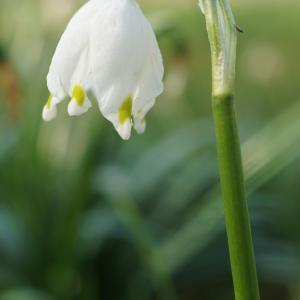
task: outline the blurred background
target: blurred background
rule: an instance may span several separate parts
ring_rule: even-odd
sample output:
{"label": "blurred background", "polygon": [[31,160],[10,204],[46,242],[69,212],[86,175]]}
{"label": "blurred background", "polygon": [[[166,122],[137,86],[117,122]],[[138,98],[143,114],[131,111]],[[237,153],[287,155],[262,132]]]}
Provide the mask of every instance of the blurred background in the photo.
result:
{"label": "blurred background", "polygon": [[[0,300],[197,300],[233,300],[232,286],[219,186],[210,98],[210,66],[209,49],[203,17],[195,0],[141,0],[140,4],[155,28],[165,63],[165,91],[148,117],[148,128],[143,136],[134,135],[129,142],[122,141],[109,123],[100,115],[96,106],[81,118],[68,118],[65,103],[59,107],[59,116],[54,122],[47,124],[41,121],[41,110],[48,96],[45,80],[50,62],[59,38],[71,16],[85,0],[0,0]],[[263,300],[300,300],[299,232],[300,228],[300,60],[300,1],[233,1],[237,22],[246,33],[239,35],[236,98],[243,152],[243,157],[259,277]]]}

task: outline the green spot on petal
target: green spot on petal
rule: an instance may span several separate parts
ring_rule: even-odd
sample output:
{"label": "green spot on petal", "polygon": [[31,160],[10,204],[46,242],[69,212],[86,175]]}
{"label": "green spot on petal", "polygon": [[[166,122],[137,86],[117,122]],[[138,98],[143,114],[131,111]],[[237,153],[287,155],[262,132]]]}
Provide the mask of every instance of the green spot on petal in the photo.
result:
{"label": "green spot on petal", "polygon": [[50,94],[46,104],[46,106],[49,110],[51,107],[51,102],[53,98],[53,96],[54,95]]}
{"label": "green spot on petal", "polygon": [[83,106],[85,98],[85,92],[83,88],[79,85],[75,85],[73,89],[72,95],[72,99],[76,100],[76,101],[79,106]]}
{"label": "green spot on petal", "polygon": [[128,96],[123,102],[120,107],[119,110],[119,122],[122,124],[124,124],[126,121],[127,120],[131,118],[132,112],[132,97],[130,96]]}

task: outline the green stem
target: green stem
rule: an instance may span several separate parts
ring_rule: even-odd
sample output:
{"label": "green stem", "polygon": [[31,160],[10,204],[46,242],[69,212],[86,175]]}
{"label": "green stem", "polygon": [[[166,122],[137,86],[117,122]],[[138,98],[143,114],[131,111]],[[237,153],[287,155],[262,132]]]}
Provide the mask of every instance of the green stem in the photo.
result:
{"label": "green stem", "polygon": [[213,109],[215,125],[220,175],[224,205],[227,234],[229,247],[230,257],[236,300],[259,300],[259,294],[252,240],[244,183],[241,155],[233,96],[227,94],[213,97]]}
{"label": "green stem", "polygon": [[249,219],[242,164],[240,143],[238,133],[234,101],[234,90],[235,76],[236,54],[237,32],[233,14],[228,0],[200,0],[200,5],[206,18],[206,24],[211,48],[212,64],[212,98],[220,176],[221,186],[223,197],[226,226],[231,266],[235,295],[235,300],[258,300],[260,299],[250,224]]}

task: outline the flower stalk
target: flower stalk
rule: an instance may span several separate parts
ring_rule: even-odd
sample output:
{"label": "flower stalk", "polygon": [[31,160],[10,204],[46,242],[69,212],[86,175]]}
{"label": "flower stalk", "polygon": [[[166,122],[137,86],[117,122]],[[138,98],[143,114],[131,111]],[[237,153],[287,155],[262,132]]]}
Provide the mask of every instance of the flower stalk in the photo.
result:
{"label": "flower stalk", "polygon": [[200,6],[205,16],[209,40],[211,48],[212,70],[212,103],[215,127],[221,186],[222,190],[227,236],[235,296],[235,300],[260,300],[252,238],[245,188],[241,155],[241,151],[237,124],[234,100],[235,67],[236,63],[237,28],[230,5],[229,0],[200,0]]}

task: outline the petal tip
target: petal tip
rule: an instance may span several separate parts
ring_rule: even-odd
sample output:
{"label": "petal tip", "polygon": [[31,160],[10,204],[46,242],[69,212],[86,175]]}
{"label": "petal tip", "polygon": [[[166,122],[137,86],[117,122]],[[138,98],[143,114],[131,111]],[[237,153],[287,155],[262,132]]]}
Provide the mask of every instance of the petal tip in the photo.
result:
{"label": "petal tip", "polygon": [[123,140],[129,140],[131,136],[132,122],[131,120],[127,120],[126,122],[122,124],[120,122],[116,127],[116,129],[118,133]]}
{"label": "petal tip", "polygon": [[146,123],[145,119],[135,119],[134,124],[134,128],[137,133],[141,135],[142,134],[145,132],[146,128]]}
{"label": "petal tip", "polygon": [[56,118],[57,114],[57,109],[55,105],[49,108],[46,104],[43,109],[42,116],[43,120],[47,122],[49,122]]}
{"label": "petal tip", "polygon": [[76,100],[72,98],[68,105],[68,114],[71,116],[79,116],[83,114],[88,111],[91,106],[91,104],[89,100],[85,100],[83,105],[79,105],[77,101]]}

